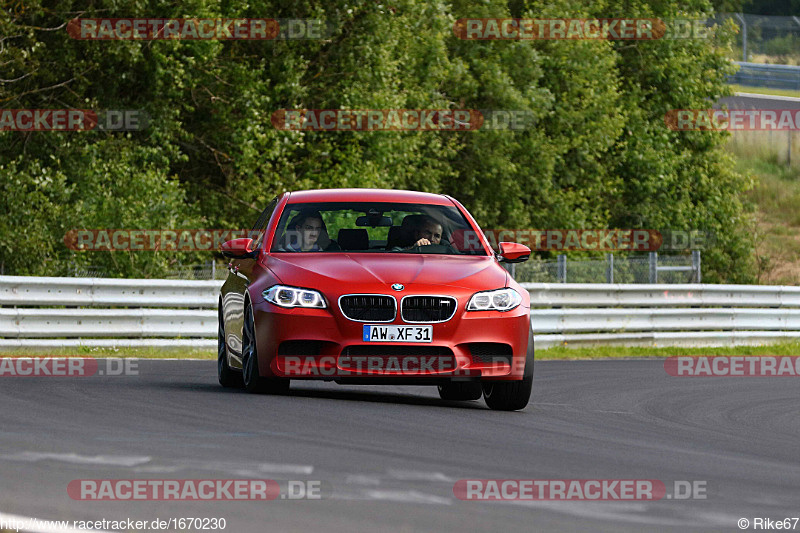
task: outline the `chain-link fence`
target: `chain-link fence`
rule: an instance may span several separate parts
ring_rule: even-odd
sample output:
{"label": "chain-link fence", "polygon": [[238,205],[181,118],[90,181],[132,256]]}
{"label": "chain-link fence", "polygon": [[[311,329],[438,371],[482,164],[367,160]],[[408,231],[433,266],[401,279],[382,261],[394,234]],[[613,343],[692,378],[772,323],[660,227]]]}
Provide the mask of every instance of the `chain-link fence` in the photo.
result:
{"label": "chain-link fence", "polygon": [[667,256],[653,253],[643,256],[617,256],[608,253],[604,259],[580,260],[568,260],[566,255],[560,255],[557,261],[547,261],[531,260],[527,262],[509,266],[517,282],[572,283],[700,283],[702,279],[701,272],[701,257],[699,251],[695,251],[690,255],[677,255]]}
{"label": "chain-link fence", "polygon": [[67,273],[67,277],[77,277],[100,278],[108,277],[107,272],[104,268],[95,266],[74,266],[69,268]]}
{"label": "chain-link fence", "polygon": [[[186,280],[200,280],[225,279],[228,273],[226,268],[215,262],[206,262],[206,263],[195,265],[183,265],[174,267],[156,277],[163,279]],[[88,277],[103,278],[116,277],[105,267],[91,266],[73,266],[68,269],[65,275],[68,277]]]}
{"label": "chain-link fence", "polygon": [[[533,259],[521,264],[505,265],[518,282],[577,283],[699,283],[701,279],[700,251],[696,251],[689,255],[660,255],[654,252],[644,256],[617,256],[608,253],[603,259],[592,259],[568,260],[566,255],[560,255],[557,261],[545,261]],[[187,265],[174,268],[158,277],[164,279],[196,280],[225,279],[229,271],[218,263],[210,262],[198,265]],[[91,266],[71,267],[66,275],[70,277],[95,277],[100,278],[115,277],[104,268]]]}
{"label": "chain-link fence", "polygon": [[215,262],[208,262],[201,265],[189,265],[173,269],[165,275],[165,279],[198,279],[202,280],[219,279],[226,279],[228,272],[227,268],[222,268]]}
{"label": "chain-link fence", "polygon": [[796,65],[800,64],[800,16],[771,16],[737,13],[720,13],[712,20],[715,25],[731,20],[738,28],[734,45],[732,59],[745,62]]}

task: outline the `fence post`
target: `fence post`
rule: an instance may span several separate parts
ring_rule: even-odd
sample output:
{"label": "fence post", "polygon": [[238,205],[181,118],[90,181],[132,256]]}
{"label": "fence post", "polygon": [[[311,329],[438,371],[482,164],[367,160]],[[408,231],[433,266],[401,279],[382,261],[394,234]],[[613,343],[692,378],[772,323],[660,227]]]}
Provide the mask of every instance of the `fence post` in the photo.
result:
{"label": "fence post", "polygon": [[702,283],[701,270],[701,252],[698,250],[694,250],[692,253],[692,266],[694,271],[696,284]]}
{"label": "fence post", "polygon": [[741,13],[735,13],[735,14],[742,24],[743,32],[742,31],[743,37],[743,62],[748,62],[747,53],[747,25],[746,20]]}
{"label": "fence post", "polygon": [[566,283],[567,279],[566,256],[565,254],[559,254],[557,257],[557,275],[559,283]]}
{"label": "fence post", "polygon": [[211,262],[211,279],[214,280],[216,279],[216,262],[213,258]]}
{"label": "fence post", "polygon": [[657,252],[649,252],[649,283],[654,284],[658,283],[658,274],[657,272],[658,256]]}
{"label": "fence post", "polygon": [[[792,16],[792,18],[800,27],[800,18],[799,18],[796,16]],[[796,79],[795,82],[797,90],[798,89],[800,89],[800,80]]]}
{"label": "fence post", "polygon": [[502,268],[506,270],[512,278],[517,279],[515,278],[516,274],[516,264],[512,263],[501,263]]}
{"label": "fence post", "polygon": [[614,257],[613,253],[609,253],[605,255],[607,260],[606,273],[606,277],[607,283],[612,284],[614,283],[614,271],[613,273],[614,265]]}

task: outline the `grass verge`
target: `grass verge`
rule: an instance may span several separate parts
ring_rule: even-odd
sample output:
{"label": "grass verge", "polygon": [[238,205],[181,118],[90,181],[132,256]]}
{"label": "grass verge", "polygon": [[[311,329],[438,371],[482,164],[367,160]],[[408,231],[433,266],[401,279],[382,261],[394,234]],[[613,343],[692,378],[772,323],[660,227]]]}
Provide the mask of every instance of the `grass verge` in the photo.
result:
{"label": "grass verge", "polygon": [[[736,157],[738,172],[751,176],[755,186],[746,194],[746,200],[754,205],[756,226],[754,258],[756,262],[758,284],[797,285],[800,281],[800,212],[797,208],[800,203],[800,166],[787,166],[776,153],[743,153],[760,149],[753,139],[749,144],[730,142],[729,147]],[[794,156],[800,158],[800,147]]]}
{"label": "grass verge", "polygon": [[9,357],[41,357],[45,356],[68,357],[121,358],[160,359],[216,359],[216,350],[201,348],[151,348],[145,347],[127,348],[87,347],[89,346],[78,347],[45,349],[21,348],[8,348],[0,349],[0,356]]}
{"label": "grass verge", "polygon": [[[575,360],[588,359],[661,357],[702,355],[749,356],[770,355],[800,355],[800,340],[799,342],[757,346],[718,347],[714,348],[658,347],[627,347],[601,346],[576,348],[559,346],[535,351],[537,360]],[[216,351],[206,349],[172,348],[168,349],[150,348],[99,348],[81,347],[79,348],[63,348],[50,350],[18,349],[8,349],[0,350],[0,357],[18,357],[22,356],[35,357],[49,356],[68,357],[120,358],[161,359],[171,358],[178,359],[203,359],[212,360],[216,359]]]}
{"label": "grass verge", "polygon": [[784,96],[800,98],[800,91],[785,89],[778,89],[762,87],[755,87],[733,84],[731,86],[735,92],[740,92],[754,94],[762,94],[778,96]]}
{"label": "grass verge", "polygon": [[703,348],[704,347],[625,347],[601,346],[574,348],[559,346],[536,351],[536,360],[565,360],[588,359],[623,358],[686,356],[749,356],[800,355],[800,342],[793,342],[768,345]]}

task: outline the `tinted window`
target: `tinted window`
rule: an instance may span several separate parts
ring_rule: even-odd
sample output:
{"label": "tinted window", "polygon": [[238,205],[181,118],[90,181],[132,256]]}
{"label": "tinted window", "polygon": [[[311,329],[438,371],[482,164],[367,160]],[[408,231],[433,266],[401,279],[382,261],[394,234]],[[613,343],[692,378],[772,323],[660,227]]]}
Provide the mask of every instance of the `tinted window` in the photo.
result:
{"label": "tinted window", "polygon": [[289,204],[285,207],[278,225],[273,243],[272,252],[293,252],[308,251],[329,252],[412,253],[458,255],[487,255],[465,217],[453,206],[400,203],[358,202],[317,203]]}

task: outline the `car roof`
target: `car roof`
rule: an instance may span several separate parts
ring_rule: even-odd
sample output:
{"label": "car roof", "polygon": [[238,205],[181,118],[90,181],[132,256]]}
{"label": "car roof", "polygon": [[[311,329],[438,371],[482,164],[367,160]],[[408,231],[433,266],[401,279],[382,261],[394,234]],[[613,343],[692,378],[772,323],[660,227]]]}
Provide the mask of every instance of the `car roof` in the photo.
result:
{"label": "car roof", "polygon": [[322,189],[291,192],[288,200],[289,204],[313,202],[382,202],[415,203],[452,206],[453,202],[445,195],[414,191],[387,189],[353,188],[343,188],[339,189]]}

